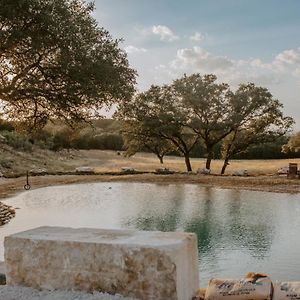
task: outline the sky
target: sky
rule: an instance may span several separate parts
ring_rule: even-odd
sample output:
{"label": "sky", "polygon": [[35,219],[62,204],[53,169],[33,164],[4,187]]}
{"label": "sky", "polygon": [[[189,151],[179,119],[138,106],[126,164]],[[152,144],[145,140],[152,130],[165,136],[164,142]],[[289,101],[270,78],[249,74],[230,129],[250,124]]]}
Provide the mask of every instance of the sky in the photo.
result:
{"label": "sky", "polygon": [[128,54],[129,64],[138,71],[137,86],[138,90],[143,91],[149,88],[151,84],[167,84],[180,77],[185,73],[189,75],[195,73],[205,74],[212,73],[217,75],[219,81],[229,83],[234,90],[241,83],[253,82],[258,85],[267,87],[270,91],[284,106],[284,113],[296,120],[295,130],[300,130],[300,0],[161,0],[95,0],[96,7],[94,15],[100,25],[109,31],[114,39],[124,39],[120,45]]}

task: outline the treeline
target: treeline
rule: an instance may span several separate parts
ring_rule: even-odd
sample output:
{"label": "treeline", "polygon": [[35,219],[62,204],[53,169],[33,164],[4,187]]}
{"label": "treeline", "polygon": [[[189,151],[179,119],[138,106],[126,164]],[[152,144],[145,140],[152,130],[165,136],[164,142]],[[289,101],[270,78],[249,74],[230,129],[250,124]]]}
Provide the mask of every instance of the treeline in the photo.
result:
{"label": "treeline", "polygon": [[102,120],[96,120],[89,124],[79,124],[76,128],[72,128],[60,122],[52,123],[47,124],[44,128],[29,134],[18,130],[17,129],[16,123],[0,120],[0,134],[2,137],[2,142],[4,142],[15,149],[26,151],[32,151],[33,147],[34,146],[55,151],[58,151],[62,149],[88,149],[111,150],[115,150],[122,151],[124,146],[123,139],[120,133],[120,126],[119,121],[108,119],[104,119]]}
{"label": "treeline", "polygon": [[[64,149],[94,149],[105,150],[126,151],[123,138],[121,133],[122,129],[122,122],[112,119],[101,119],[92,121],[92,126],[85,124],[76,129],[72,129],[66,126],[62,123],[57,122],[53,124],[49,124],[43,129],[30,136],[27,134],[17,131],[13,123],[8,121],[0,120],[0,134],[5,140],[2,141],[17,150],[28,151],[32,151],[34,145],[41,148],[57,151]],[[285,135],[271,142],[251,146],[244,152],[234,156],[234,159],[274,159],[293,158],[300,157],[300,151],[294,151],[297,149],[288,149],[284,153],[282,149],[287,148],[289,141],[293,141],[297,135]],[[206,156],[205,146],[199,141],[191,151],[190,156],[194,158],[202,158]],[[213,159],[222,159],[221,144],[219,144],[214,148]],[[174,149],[166,154],[177,156],[181,154]],[[147,152],[151,152],[146,146],[139,151]],[[300,148],[300,138],[299,140],[299,150]]]}

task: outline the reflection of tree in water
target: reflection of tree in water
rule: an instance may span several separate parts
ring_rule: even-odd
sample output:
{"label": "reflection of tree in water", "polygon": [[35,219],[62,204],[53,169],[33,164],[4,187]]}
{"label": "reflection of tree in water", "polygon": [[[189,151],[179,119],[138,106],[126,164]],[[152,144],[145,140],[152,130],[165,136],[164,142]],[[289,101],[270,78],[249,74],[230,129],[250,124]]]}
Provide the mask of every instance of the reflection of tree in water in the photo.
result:
{"label": "reflection of tree in water", "polygon": [[198,239],[198,243],[199,255],[208,252],[214,252],[217,242],[222,230],[219,223],[215,218],[215,214],[213,206],[211,190],[210,188],[205,188],[203,195],[204,199],[199,200],[199,205],[197,208],[198,212],[198,216],[190,220],[185,226],[184,230],[188,232],[193,232],[197,234]]}
{"label": "reflection of tree in water", "polygon": [[228,219],[227,217],[228,225],[225,227],[228,227],[230,235],[235,243],[242,247],[242,248],[250,250],[251,255],[257,258],[262,258],[268,255],[271,247],[274,233],[274,225],[271,218],[266,215],[270,213],[269,203],[265,201],[261,201],[258,207],[253,207],[254,203],[251,203],[251,207],[245,208],[241,200],[241,192],[237,190],[232,190],[228,202]]}
{"label": "reflection of tree in water", "polygon": [[182,211],[181,207],[183,202],[185,198],[183,186],[179,185],[172,189],[173,195],[170,196],[171,208],[165,212],[155,211],[154,213],[150,212],[147,206],[148,203],[144,202],[145,204],[138,216],[134,218],[127,221],[125,226],[133,226],[140,230],[145,230],[172,231],[176,231],[180,222],[180,215]]}
{"label": "reflection of tree in water", "polygon": [[[199,200],[193,202],[192,211],[186,216],[184,216],[183,209],[185,201],[191,201],[183,188],[180,184],[180,186],[170,189],[171,194],[166,201],[169,201],[169,208],[165,211],[153,210],[153,206],[149,206],[147,201],[142,208],[139,214],[125,224],[128,226],[133,226],[140,230],[148,230],[175,231],[181,229],[187,232],[193,232],[197,234],[198,238],[198,247],[200,256],[209,254],[213,258],[219,250],[223,248],[232,249],[245,249],[254,257],[264,258],[269,253],[273,238],[274,226],[272,220],[268,214],[270,202],[247,203],[246,201],[241,201],[241,192],[237,190],[225,191],[218,191],[208,188],[199,187]],[[217,195],[221,195],[220,199]]]}

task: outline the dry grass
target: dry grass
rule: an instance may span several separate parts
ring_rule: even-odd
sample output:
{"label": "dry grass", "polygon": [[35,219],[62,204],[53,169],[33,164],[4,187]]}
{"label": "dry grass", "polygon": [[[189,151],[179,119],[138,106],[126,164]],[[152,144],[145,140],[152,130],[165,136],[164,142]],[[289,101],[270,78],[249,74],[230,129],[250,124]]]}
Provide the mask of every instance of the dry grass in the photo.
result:
{"label": "dry grass", "polygon": [[[83,150],[77,151],[73,150],[69,152],[65,151],[55,153],[47,150],[42,150],[38,149],[32,152],[18,152],[8,147],[4,148],[0,148],[0,162],[7,161],[11,163],[11,168],[7,169],[0,168],[3,173],[11,173],[24,174],[28,170],[42,168],[51,172],[62,171],[74,171],[76,167],[83,166],[87,166],[94,167],[97,172],[119,172],[122,167],[132,167],[140,171],[153,171],[162,166],[155,155],[148,153],[139,153],[132,157],[125,157],[122,153],[119,156],[117,151]],[[284,166],[288,166],[289,162],[294,162],[300,164],[300,159],[285,159],[283,160],[233,160],[227,168],[226,174],[231,174],[236,170],[247,169],[249,174],[254,176],[276,174],[278,169]],[[168,168],[175,171],[182,172],[186,171],[184,160],[182,157],[166,156],[164,159],[164,167]],[[205,166],[205,158],[192,158],[191,162],[194,171]],[[219,174],[223,163],[221,160],[213,160],[211,166],[213,174]]]}
{"label": "dry grass", "polygon": [[[77,160],[70,162],[71,165],[82,163],[79,165],[86,165],[95,167],[98,172],[119,171],[121,167],[132,167],[138,170],[145,171],[152,171],[162,166],[153,154],[147,153],[139,153],[134,156],[129,158],[122,155],[117,155],[117,152],[113,151],[85,150],[80,150]],[[227,168],[226,173],[231,175],[235,170],[246,169],[250,175],[265,175],[276,174],[278,169],[281,167],[286,166],[291,162],[298,163],[300,167],[300,159],[284,159],[282,160],[233,160]],[[169,168],[172,170],[184,172],[186,170],[183,157],[166,156],[164,160],[164,167]],[[205,166],[205,159],[201,158],[192,158],[191,161],[194,171]],[[221,160],[212,160],[212,173],[219,174],[223,163]]]}

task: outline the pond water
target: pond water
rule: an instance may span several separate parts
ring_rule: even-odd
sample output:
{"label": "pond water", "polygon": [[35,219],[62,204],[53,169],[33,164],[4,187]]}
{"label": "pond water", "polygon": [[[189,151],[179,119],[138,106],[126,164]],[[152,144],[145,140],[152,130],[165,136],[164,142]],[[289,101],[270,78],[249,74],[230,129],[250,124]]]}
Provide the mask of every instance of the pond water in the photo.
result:
{"label": "pond water", "polygon": [[3,202],[18,208],[16,218],[12,219],[10,223],[0,228],[0,259],[3,260],[3,240],[6,235],[44,225],[77,227],[112,228],[133,228],[141,230],[180,231],[195,232],[198,236],[200,284],[203,288],[211,277],[239,278],[249,271],[269,273],[274,280],[300,280],[300,194],[282,194],[262,192],[227,190],[203,187],[199,185],[179,184],[164,184],[118,183],[114,182],[70,185],[44,188],[28,191],[6,200]]}

